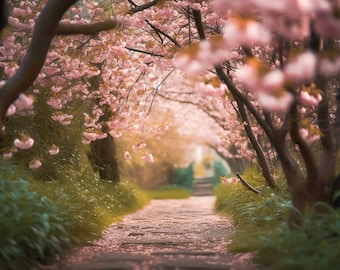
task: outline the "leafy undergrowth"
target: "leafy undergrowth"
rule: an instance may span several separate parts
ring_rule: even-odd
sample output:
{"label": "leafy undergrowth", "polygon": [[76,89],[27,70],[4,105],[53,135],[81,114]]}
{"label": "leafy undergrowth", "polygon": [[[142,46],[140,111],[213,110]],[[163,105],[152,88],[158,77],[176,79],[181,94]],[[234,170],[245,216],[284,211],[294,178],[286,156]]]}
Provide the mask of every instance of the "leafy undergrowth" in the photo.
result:
{"label": "leafy undergrowth", "polygon": [[176,186],[165,186],[167,187],[159,188],[161,189],[147,191],[147,193],[150,199],[185,199],[190,197],[191,196],[191,192],[186,189]]}
{"label": "leafy undergrowth", "polygon": [[325,211],[317,213],[312,209],[303,214],[303,224],[298,228],[292,228],[287,224],[288,214],[294,210],[288,197],[288,193],[284,182],[279,183],[279,187],[273,191],[260,185],[265,182],[259,178],[261,174],[254,168],[249,170],[243,175],[245,179],[260,190],[260,194],[256,194],[249,191],[239,182],[228,184],[220,184],[216,189],[216,210],[221,213],[229,216],[234,220],[235,231],[232,242],[229,247],[230,251],[235,252],[243,252],[254,251],[256,255],[256,260],[265,265],[270,269],[328,269],[340,269],[339,253],[340,247],[340,212],[326,205],[321,205]]}
{"label": "leafy undergrowth", "polygon": [[103,230],[126,214],[136,210],[148,203],[148,197],[129,182],[123,181],[117,185],[100,180],[92,173],[76,172],[65,172],[64,180],[45,182],[35,180],[24,170],[7,162],[0,161],[0,236],[0,269],[29,269],[36,264],[49,262],[72,246],[100,237]]}

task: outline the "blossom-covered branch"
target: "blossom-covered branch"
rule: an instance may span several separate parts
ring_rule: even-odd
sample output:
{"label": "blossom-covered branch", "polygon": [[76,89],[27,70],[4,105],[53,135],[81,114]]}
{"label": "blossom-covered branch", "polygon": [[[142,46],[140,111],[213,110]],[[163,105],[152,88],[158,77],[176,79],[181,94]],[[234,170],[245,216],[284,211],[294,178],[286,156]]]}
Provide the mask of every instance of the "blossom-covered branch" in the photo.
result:
{"label": "blossom-covered branch", "polygon": [[0,135],[3,131],[3,123],[6,112],[9,106],[16,100],[20,93],[25,92],[32,84],[39,74],[46,58],[47,53],[59,23],[63,15],[77,0],[69,0],[65,1],[53,0],[49,0],[42,11],[37,20],[33,34],[31,43],[24,58],[21,63],[20,66],[15,75],[10,78],[0,90]]}

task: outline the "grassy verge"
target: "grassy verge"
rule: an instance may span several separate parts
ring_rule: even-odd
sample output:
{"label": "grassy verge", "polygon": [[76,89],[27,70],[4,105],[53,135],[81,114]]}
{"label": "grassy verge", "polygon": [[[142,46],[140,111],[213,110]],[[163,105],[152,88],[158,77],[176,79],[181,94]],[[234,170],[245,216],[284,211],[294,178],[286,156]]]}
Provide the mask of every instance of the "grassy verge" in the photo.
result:
{"label": "grassy verge", "polygon": [[253,251],[256,255],[255,259],[259,262],[265,265],[270,269],[340,269],[340,262],[338,259],[340,247],[340,212],[325,205],[323,213],[316,213],[313,209],[309,209],[304,215],[303,223],[300,228],[291,229],[286,222],[289,211],[293,211],[284,182],[280,183],[278,188],[274,190],[270,190],[262,186],[263,181],[259,178],[259,173],[255,168],[247,171],[244,177],[253,185],[261,190],[259,196],[247,190],[238,182],[230,184],[221,184],[217,187],[216,192],[217,199],[215,207],[218,212],[229,216],[234,220],[235,232],[233,236],[233,240],[229,247],[232,252],[244,252]]}
{"label": "grassy verge", "polygon": [[174,186],[167,186],[160,189],[147,191],[148,197],[151,199],[185,199],[190,197],[191,196],[191,192],[186,189],[180,187]]}
{"label": "grassy verge", "polygon": [[147,195],[128,182],[124,181],[117,185],[100,180],[92,173],[65,171],[64,180],[48,182],[38,181],[25,171],[9,163],[0,161],[0,236],[0,269],[29,269],[36,264],[48,262],[72,246],[100,237],[103,230],[126,214],[144,206],[148,201]]}

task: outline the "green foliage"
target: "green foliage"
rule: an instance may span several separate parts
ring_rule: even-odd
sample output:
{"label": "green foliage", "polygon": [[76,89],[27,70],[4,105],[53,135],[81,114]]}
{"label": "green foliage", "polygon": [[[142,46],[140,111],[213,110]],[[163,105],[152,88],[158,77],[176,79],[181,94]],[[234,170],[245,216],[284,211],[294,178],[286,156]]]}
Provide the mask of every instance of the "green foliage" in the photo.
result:
{"label": "green foliage", "polygon": [[68,217],[73,215],[75,209],[71,207],[61,211],[60,202],[63,198],[64,194],[60,194],[59,200],[53,202],[46,197],[39,194],[33,191],[30,184],[22,178],[18,177],[15,167],[6,163],[0,165],[0,236],[0,269],[26,269],[31,265],[38,261],[45,261],[58,254],[62,253],[65,248],[70,246],[74,240],[72,235],[69,232],[74,225]]}
{"label": "green foliage", "polygon": [[[267,230],[270,230],[285,220],[286,220],[288,211],[290,208],[290,202],[266,188],[265,187],[261,188],[261,193],[258,195],[246,189],[241,183],[238,182],[233,184],[221,184],[217,186],[215,190],[216,198],[215,208],[218,212],[223,213],[231,217],[234,221],[237,231],[234,237],[234,240],[230,246],[230,249],[235,252],[245,252],[257,249],[260,242],[259,236],[265,234]],[[248,182],[252,183],[251,179],[247,179]]]}
{"label": "green foliage", "polygon": [[185,199],[190,197],[191,195],[191,193],[186,189],[173,185],[169,186],[166,186],[160,189],[155,190],[151,190],[147,192],[148,196],[152,199]]}
{"label": "green foliage", "polygon": [[225,168],[221,161],[214,161],[214,184],[215,186],[220,183],[220,178],[224,176],[228,176],[229,174],[228,170]]}
{"label": "green foliage", "polygon": [[173,184],[177,186],[182,187],[190,191],[192,190],[193,186],[194,174],[193,165],[192,163],[186,168],[174,168],[173,175]]}
{"label": "green foliage", "polygon": [[141,207],[147,203],[148,199],[146,195],[134,187],[131,183],[124,181],[116,185],[100,180],[90,169],[88,172],[71,170],[64,170],[64,178],[57,181],[50,181],[32,180],[32,176],[23,170],[4,161],[0,161],[0,201],[1,205],[0,212],[0,231],[1,235],[0,244],[0,269],[26,269],[34,264],[45,262],[59,254],[72,245],[82,243],[100,237],[102,230],[106,228],[124,215]]}
{"label": "green foliage", "polygon": [[[40,179],[46,181],[56,180],[63,177],[64,172],[70,165],[75,170],[82,170],[84,156],[79,154],[79,152],[85,153],[88,147],[82,144],[83,118],[83,113],[88,109],[88,105],[84,104],[82,100],[74,100],[65,106],[64,112],[73,116],[71,124],[64,126],[57,122],[53,121],[51,117],[55,111],[47,104],[47,100],[51,97],[51,92],[47,89],[40,89],[39,97],[34,101],[34,112],[29,110],[22,113],[18,113],[8,118],[6,122],[6,135],[1,143],[2,152],[12,151],[11,150],[15,138],[20,138],[21,134],[25,134],[33,138],[35,142],[32,148],[24,150],[19,150],[13,153],[12,161],[20,165],[28,170],[29,163],[34,159],[39,159],[42,163],[41,168],[30,173],[34,174],[35,179]],[[50,155],[49,151],[53,146],[57,146],[60,150],[57,155]]]}
{"label": "green foliage", "polygon": [[314,209],[309,209],[304,215],[303,223],[298,228],[292,228],[285,223],[279,227],[269,236],[262,238],[261,248],[258,255],[259,259],[266,264],[270,265],[271,269],[309,269],[313,270],[326,269],[340,269],[339,255],[340,245],[340,211],[332,209],[330,206],[324,204],[316,206],[319,208],[322,207],[322,211]]}
{"label": "green foliage", "polygon": [[229,247],[232,252],[241,252],[256,251],[256,260],[268,266],[269,269],[340,269],[339,257],[340,243],[340,210],[335,210],[325,204],[319,204],[314,208],[307,211],[303,215],[303,221],[300,227],[294,228],[288,225],[288,216],[291,211],[295,211],[289,199],[287,188],[284,184],[284,179],[278,178],[279,187],[273,190],[263,187],[257,185],[263,181],[259,175],[257,169],[251,167],[243,176],[249,183],[261,190],[259,196],[247,190],[241,183],[227,184],[220,184],[216,189],[216,210],[231,217],[234,221],[235,229],[232,242]]}

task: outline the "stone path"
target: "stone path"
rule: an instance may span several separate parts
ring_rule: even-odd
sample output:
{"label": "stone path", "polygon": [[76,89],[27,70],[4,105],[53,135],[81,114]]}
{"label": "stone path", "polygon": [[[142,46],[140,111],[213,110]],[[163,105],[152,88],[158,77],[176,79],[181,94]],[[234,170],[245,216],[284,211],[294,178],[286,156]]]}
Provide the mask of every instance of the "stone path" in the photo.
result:
{"label": "stone path", "polygon": [[134,270],[197,269],[206,270],[211,269],[256,270],[261,268],[252,263],[250,254],[235,255],[227,252],[227,248],[233,228],[230,221],[217,215],[213,212],[214,196],[200,196],[182,200],[155,200],[148,206],[143,209],[125,217],[122,222],[114,224],[103,233],[103,238],[94,242],[90,245],[77,249],[63,261],[49,269],[78,270],[125,270],[129,269]]}

